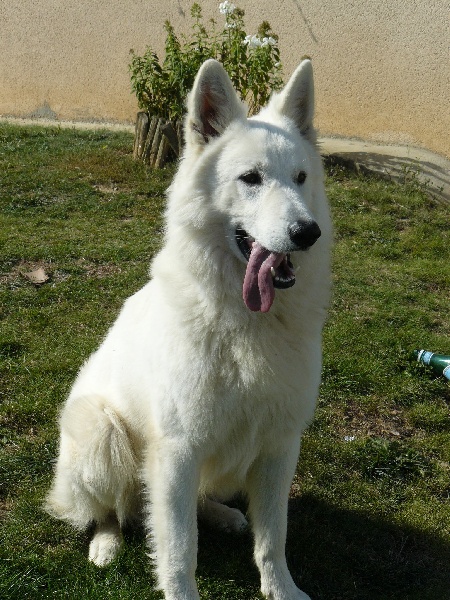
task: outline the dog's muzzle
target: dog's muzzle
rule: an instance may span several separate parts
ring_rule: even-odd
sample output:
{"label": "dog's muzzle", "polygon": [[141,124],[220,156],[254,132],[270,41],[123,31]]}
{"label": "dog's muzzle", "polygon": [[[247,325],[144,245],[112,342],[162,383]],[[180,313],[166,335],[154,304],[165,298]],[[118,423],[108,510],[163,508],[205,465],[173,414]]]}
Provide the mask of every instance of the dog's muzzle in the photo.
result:
{"label": "dog's muzzle", "polygon": [[[284,253],[268,250],[255,240],[245,229],[238,227],[235,232],[236,243],[247,262],[247,266],[243,286],[243,299],[248,308],[253,311],[268,312],[274,300],[275,294],[274,288],[285,289],[292,287],[296,280],[289,252]],[[290,224],[287,231],[292,251],[304,251],[311,247],[321,235],[321,230],[315,221],[299,221]]]}
{"label": "dog's muzzle", "polygon": [[[288,252],[278,267],[272,269],[273,284],[275,288],[282,289],[286,289],[293,286],[295,283],[295,275],[293,272],[293,265],[290,259],[290,255]],[[253,245],[255,239],[248,234],[244,229],[238,228],[236,231],[235,236],[236,242],[241,252],[247,261],[249,261]]]}

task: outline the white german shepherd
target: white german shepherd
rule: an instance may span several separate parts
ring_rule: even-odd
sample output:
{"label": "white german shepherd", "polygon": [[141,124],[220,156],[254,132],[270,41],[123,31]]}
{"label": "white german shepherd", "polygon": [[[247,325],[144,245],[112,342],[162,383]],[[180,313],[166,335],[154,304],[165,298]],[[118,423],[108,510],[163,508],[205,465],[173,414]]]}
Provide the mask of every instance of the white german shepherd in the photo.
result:
{"label": "white german shepherd", "polygon": [[60,448],[54,483],[47,500],[48,511],[80,528],[96,525],[88,556],[97,565],[106,565],[115,557],[122,542],[120,526],[135,513],[143,496],[147,511],[158,580],[167,600],[198,600],[195,578],[197,547],[197,516],[230,530],[239,530],[248,524],[242,513],[220,503],[240,491],[248,497],[248,513],[254,533],[254,558],[260,571],[262,594],[273,600],[304,600],[309,597],[295,586],[285,562],[288,494],[298,458],[301,434],[313,417],[321,372],[321,334],[329,298],[331,227],[323,181],[324,175],[312,125],[314,97],[311,61],[303,60],[287,84],[256,117],[249,119],[222,65],[210,59],[200,69],[188,101],[184,156],[169,191],[165,243],[151,265],[152,280],[127,301],[102,345],[83,366],[60,416]]}

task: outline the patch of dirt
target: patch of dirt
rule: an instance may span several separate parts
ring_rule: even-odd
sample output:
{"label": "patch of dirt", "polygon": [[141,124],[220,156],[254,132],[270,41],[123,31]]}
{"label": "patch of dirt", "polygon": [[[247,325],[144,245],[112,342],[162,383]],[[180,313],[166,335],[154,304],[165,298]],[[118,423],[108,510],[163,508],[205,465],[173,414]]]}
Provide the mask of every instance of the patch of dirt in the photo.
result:
{"label": "patch of dirt", "polygon": [[11,288],[19,287],[27,283],[32,284],[38,287],[53,280],[53,267],[51,263],[42,261],[35,262],[21,261],[8,272],[0,272],[0,285]]}
{"label": "patch of dirt", "polygon": [[13,503],[11,499],[8,498],[0,500],[0,522],[6,519],[7,516],[13,506]]}
{"label": "patch of dirt", "polygon": [[344,413],[342,419],[337,426],[337,433],[342,439],[368,437],[379,437],[387,439],[398,439],[407,438],[418,433],[418,429],[411,425],[401,410],[393,408],[381,412],[373,409],[369,411],[355,404],[349,404]]}
{"label": "patch of dirt", "polygon": [[103,194],[111,195],[112,194],[116,194],[120,191],[116,184],[113,183],[105,185],[106,184],[95,184],[94,183],[93,188]]}
{"label": "patch of dirt", "polygon": [[[6,287],[12,289],[30,285],[37,287],[48,284],[53,284],[62,282],[73,276],[66,271],[55,268],[55,265],[50,262],[41,261],[35,262],[21,261],[8,271],[0,272],[0,286]],[[116,275],[121,273],[121,267],[117,265],[109,263],[102,263],[98,264],[89,262],[84,259],[79,259],[74,263],[83,269],[85,276],[92,278],[100,279]]]}
{"label": "patch of dirt", "polygon": [[122,270],[120,266],[114,264],[108,263],[91,263],[83,259],[78,259],[76,262],[77,266],[81,267],[85,272],[88,277],[100,279],[108,277],[119,274]]}

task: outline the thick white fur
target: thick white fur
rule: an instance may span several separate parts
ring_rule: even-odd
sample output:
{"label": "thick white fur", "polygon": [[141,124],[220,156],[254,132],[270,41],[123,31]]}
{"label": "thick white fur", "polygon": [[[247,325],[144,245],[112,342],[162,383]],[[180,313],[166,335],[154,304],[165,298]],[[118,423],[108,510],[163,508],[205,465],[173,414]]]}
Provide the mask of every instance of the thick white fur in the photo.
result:
{"label": "thick white fur", "polygon": [[[167,600],[196,600],[197,514],[226,528],[241,529],[247,522],[242,514],[219,503],[241,490],[247,495],[263,595],[273,600],[304,600],[309,597],[296,587],[288,571],[284,555],[288,495],[299,452],[301,433],[313,417],[321,373],[321,333],[329,297],[331,228],[324,188],[321,160],[314,146],[312,69],[309,61],[302,62],[285,88],[260,114],[249,121],[221,64],[208,60],[201,69],[189,98],[184,157],[169,192],[166,238],[163,248],[153,261],[151,282],[128,299],[102,345],[83,366],[62,412],[60,448],[54,483],[47,500],[48,511],[82,529],[93,521],[98,525],[90,547],[90,559],[98,565],[108,564],[121,546],[120,525],[138,510],[143,484],[158,579]],[[271,251],[284,252],[291,250],[286,227],[303,218],[316,220],[323,234],[309,250],[292,254],[298,280],[293,288],[276,291],[274,303],[268,313],[250,312],[241,298],[246,264],[233,235],[238,224]],[[248,186],[239,176],[255,168],[264,174],[262,185]],[[294,181],[299,170],[308,174],[302,186]]]}

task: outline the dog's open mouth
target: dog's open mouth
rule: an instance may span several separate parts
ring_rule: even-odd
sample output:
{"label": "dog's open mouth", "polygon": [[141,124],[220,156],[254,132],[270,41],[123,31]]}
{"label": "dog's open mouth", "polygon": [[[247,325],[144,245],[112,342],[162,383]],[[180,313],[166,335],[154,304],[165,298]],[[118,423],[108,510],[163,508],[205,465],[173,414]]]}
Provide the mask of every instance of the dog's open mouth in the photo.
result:
{"label": "dog's open mouth", "polygon": [[235,233],[236,242],[241,252],[248,262],[243,285],[243,299],[248,308],[253,311],[267,312],[272,305],[275,295],[275,288],[285,289],[295,285],[295,276],[289,254],[271,252],[262,246],[243,229],[238,228]]}

